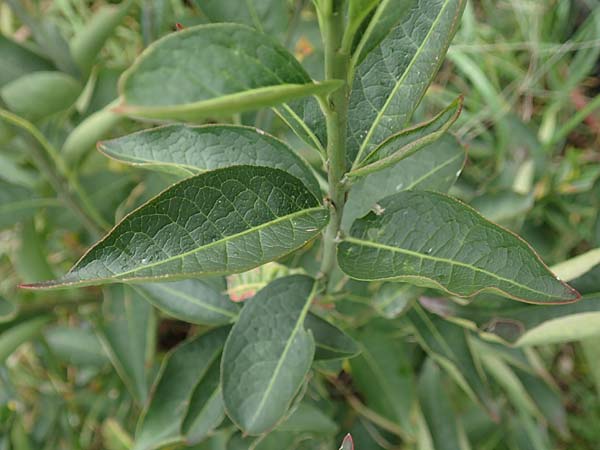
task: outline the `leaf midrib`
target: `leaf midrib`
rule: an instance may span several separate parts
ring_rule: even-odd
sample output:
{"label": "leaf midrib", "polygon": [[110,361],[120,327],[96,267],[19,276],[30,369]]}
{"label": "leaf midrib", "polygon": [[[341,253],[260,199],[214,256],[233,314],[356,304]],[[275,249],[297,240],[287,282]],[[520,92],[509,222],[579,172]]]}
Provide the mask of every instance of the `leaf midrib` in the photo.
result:
{"label": "leaf midrib", "polygon": [[261,230],[278,223],[316,211],[326,211],[323,207],[319,206],[306,209],[284,216],[279,217],[276,219],[245,230],[239,233],[234,234],[212,242],[208,244],[198,247],[193,250],[176,255],[160,261],[117,274],[112,274],[116,277],[121,277],[133,274],[139,271],[159,266],[178,259],[183,258],[214,246],[226,243],[238,238]]}
{"label": "leaf midrib", "polygon": [[370,140],[374,131],[379,124],[384,114],[395,95],[397,91],[404,82],[415,63],[421,55],[430,38],[433,31],[437,26],[440,21],[443,14],[448,6],[451,2],[451,0],[446,0],[432,24],[428,32],[401,77],[396,83],[390,94],[387,98],[383,106],[378,113],[369,130],[357,154],[355,161],[355,163],[360,162],[362,155]]}
{"label": "leaf midrib", "polygon": [[267,400],[274,386],[276,378],[277,379],[289,352],[293,341],[298,333],[300,329],[304,327],[304,321],[308,312],[318,284],[313,282],[313,285],[294,327],[290,334],[280,358],[279,358],[278,362],[266,388],[259,404],[254,414],[249,421],[249,427],[253,426],[264,408]]}
{"label": "leaf midrib", "polygon": [[227,310],[202,302],[195,298],[185,293],[167,287],[162,284],[156,287],[172,295],[190,303],[194,304],[209,310],[213,312],[228,316],[232,318],[236,318],[237,314]]}
{"label": "leaf midrib", "polygon": [[[344,241],[356,244],[408,255],[423,259],[427,259],[429,260],[467,268],[476,272],[482,273],[498,280],[542,296],[546,298],[554,298],[558,297],[557,295],[553,296],[541,291],[534,289],[510,279],[498,275],[481,268],[458,261],[453,260],[420,253],[415,251],[364,240],[350,237],[346,237]],[[421,275],[417,275],[430,280],[432,278]],[[506,292],[499,287],[498,287],[499,291]]]}

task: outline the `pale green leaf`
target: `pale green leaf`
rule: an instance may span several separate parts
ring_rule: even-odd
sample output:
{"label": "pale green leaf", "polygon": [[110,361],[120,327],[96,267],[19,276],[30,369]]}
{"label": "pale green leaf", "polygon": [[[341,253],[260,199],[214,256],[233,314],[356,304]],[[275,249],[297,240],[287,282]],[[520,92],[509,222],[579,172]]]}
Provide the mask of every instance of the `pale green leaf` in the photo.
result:
{"label": "pale green leaf", "polygon": [[103,346],[117,372],[131,393],[140,405],[145,405],[148,394],[148,382],[146,374],[146,358],[151,342],[150,337],[153,330],[152,307],[141,298],[139,294],[129,287],[118,285],[105,288],[102,321],[98,328],[98,335]]}
{"label": "pale green leaf", "polygon": [[206,325],[221,325],[233,322],[238,315],[239,307],[224,294],[226,287],[222,280],[216,279],[204,278],[202,279],[193,279],[169,282],[146,283],[136,288],[146,300],[153,304],[157,308],[174,317],[187,322]]}
{"label": "pale green leaf", "polygon": [[305,328],[312,332],[315,342],[315,360],[332,360],[346,358],[351,358],[357,355],[360,351],[358,344],[349,336],[340,329],[331,323],[313,313],[308,313],[304,323]]}
{"label": "pale green leaf", "polygon": [[147,48],[130,69],[125,72],[120,83],[122,104],[119,108],[120,112],[137,117],[191,121],[215,115],[221,116],[283,103],[301,97],[329,92],[341,86],[338,81],[313,82],[296,59],[272,38],[249,27],[235,24],[213,24],[193,27],[168,35]]}
{"label": "pale green leaf", "polygon": [[1,296],[0,297],[0,323],[6,322],[12,320],[15,316],[18,310],[17,305],[13,302],[12,302]]}
{"label": "pale green leaf", "polygon": [[428,299],[424,306],[436,313],[459,319],[463,322],[470,323],[483,332],[496,335],[504,341],[519,346],[557,343],[574,341],[594,336],[599,334],[597,323],[600,313],[600,296],[596,294],[590,294],[582,297],[578,302],[562,305],[521,305],[506,301],[505,299],[488,296],[484,296],[465,306],[445,299]]}
{"label": "pale green leaf", "polygon": [[91,68],[95,60],[108,38],[113,34],[115,29],[121,22],[127,14],[133,3],[133,0],[127,0],[118,6],[107,6],[96,11],[89,22],[87,23],[78,31],[70,42],[70,49],[73,60],[83,72],[87,73]]}
{"label": "pale green leaf", "polygon": [[0,229],[7,228],[12,226],[20,221],[30,218],[38,211],[45,206],[57,206],[57,201],[53,199],[40,198],[28,189],[24,187],[10,183],[0,179]]}
{"label": "pale green leaf", "polygon": [[460,174],[466,158],[465,150],[453,136],[446,135],[434,144],[392,166],[359,179],[352,185],[347,202],[344,209],[343,224],[343,229],[349,229],[354,220],[363,216],[376,207],[377,202],[386,197],[401,191],[413,189],[438,191],[445,192],[452,186]]}
{"label": "pale green leaf", "polygon": [[[600,264],[600,248],[597,248],[555,265],[552,267],[552,271],[558,276],[565,281],[572,281],[584,275]],[[598,290],[600,291],[600,285]]]}
{"label": "pale green leaf", "polygon": [[51,71],[37,71],[23,76],[3,86],[0,92],[0,96],[12,112],[31,121],[35,121],[53,114],[67,109],[72,106],[79,96],[83,87],[76,79],[64,73]]}
{"label": "pale green leaf", "polygon": [[[421,150],[428,147],[442,137],[458,117],[462,109],[462,98],[461,96],[430,121],[392,135],[371,152],[366,158],[346,175],[351,179],[363,177],[371,173],[383,170],[394,165]],[[422,157],[428,158],[427,154]]]}
{"label": "pale green leaf", "polygon": [[316,285],[313,279],[302,275],[294,275],[274,281],[246,302],[238,320],[234,326],[225,346],[222,365],[222,377],[223,395],[227,413],[232,420],[248,434],[261,434],[271,429],[283,418],[303,383],[312,363],[315,351],[312,333],[305,331],[304,322],[315,293]]}
{"label": "pale green leaf", "polygon": [[37,71],[49,71],[53,69],[51,62],[36,53],[3,35],[0,35],[0,59],[2,63],[0,70],[0,88],[7,83],[17,79],[24,75]]}
{"label": "pale green leaf", "polygon": [[241,272],[281,257],[302,246],[315,237],[328,221],[328,212],[298,179],[278,169],[247,166],[235,166],[201,174],[176,184],[128,215],[103,239],[88,251],[67,275],[56,281],[24,286],[36,288],[57,288],[73,286],[94,285],[115,282],[154,281]]}
{"label": "pale green leaf", "polygon": [[290,10],[289,6],[285,1],[277,0],[246,0],[239,2],[231,2],[220,0],[195,0],[195,3],[203,14],[212,22],[233,22],[248,25],[268,34],[276,34],[285,32],[289,23]]}
{"label": "pale green leaf", "polygon": [[288,172],[301,180],[316,196],[320,196],[319,185],[307,163],[300,158],[294,151],[283,142],[259,129],[230,125],[218,125],[196,126],[173,125],[143,131],[100,143],[97,148],[108,156],[128,164],[162,170],[183,177],[188,177],[202,172],[235,165],[250,165],[277,168]]}
{"label": "pale green leaf", "polygon": [[189,405],[195,389],[203,380],[215,362],[219,360],[224,343],[229,331],[229,327],[217,329],[196,337],[181,344],[168,354],[163,363],[156,381],[153,387],[150,402],[142,414],[137,430],[133,450],[146,450],[157,449],[167,445],[182,442],[184,438],[180,431],[188,410]]}
{"label": "pale green leaf", "polygon": [[444,290],[454,295],[468,297],[485,290],[496,292],[513,299],[533,303],[564,303],[578,300],[579,294],[552,274],[528,244],[513,234],[486,220],[470,207],[443,194],[421,191],[405,191],[389,197],[379,202],[379,209],[356,221],[338,251],[338,260],[343,271],[354,278],[365,280],[391,279]]}
{"label": "pale green leaf", "polygon": [[379,6],[360,41],[353,57],[355,72],[349,106],[348,151],[349,161],[358,163],[386,139],[406,127],[414,111],[439,68],[460,21],[466,0],[419,0],[399,6],[395,0],[384,0]]}
{"label": "pale green leaf", "polygon": [[36,317],[13,325],[3,329],[2,333],[0,333],[0,362],[4,363],[7,357],[11,355],[21,344],[37,336],[45,325],[50,321],[50,317]]}

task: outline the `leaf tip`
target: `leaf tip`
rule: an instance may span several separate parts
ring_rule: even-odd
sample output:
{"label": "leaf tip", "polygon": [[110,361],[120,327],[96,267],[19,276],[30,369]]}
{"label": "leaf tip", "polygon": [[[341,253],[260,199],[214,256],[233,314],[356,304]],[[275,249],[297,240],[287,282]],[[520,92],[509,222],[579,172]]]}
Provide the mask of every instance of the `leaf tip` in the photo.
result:
{"label": "leaf tip", "polygon": [[348,433],[344,438],[341,446],[339,450],[354,450],[354,444],[353,439],[350,433]]}

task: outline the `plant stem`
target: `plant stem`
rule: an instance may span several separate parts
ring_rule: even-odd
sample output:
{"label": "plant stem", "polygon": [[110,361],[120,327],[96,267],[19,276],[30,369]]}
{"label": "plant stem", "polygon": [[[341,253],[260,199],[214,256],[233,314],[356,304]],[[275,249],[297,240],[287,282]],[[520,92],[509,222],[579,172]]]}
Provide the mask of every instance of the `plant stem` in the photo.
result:
{"label": "plant stem", "polygon": [[323,256],[320,273],[323,280],[327,284],[336,265],[336,255],[337,241],[342,219],[346,191],[342,180],[346,172],[346,141],[348,98],[348,87],[347,80],[350,55],[342,47],[342,42],[344,31],[344,19],[343,0],[327,0],[322,3],[319,13],[320,23],[325,50],[325,80],[344,80],[345,84],[320,102],[326,118],[327,140],[328,205],[330,209],[330,221],[324,233]]}

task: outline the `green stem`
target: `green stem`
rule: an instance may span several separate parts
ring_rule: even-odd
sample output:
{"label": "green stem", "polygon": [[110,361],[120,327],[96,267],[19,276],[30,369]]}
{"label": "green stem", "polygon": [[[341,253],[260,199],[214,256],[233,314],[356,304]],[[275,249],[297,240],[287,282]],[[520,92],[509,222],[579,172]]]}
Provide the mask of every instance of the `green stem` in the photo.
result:
{"label": "green stem", "polygon": [[320,102],[326,118],[327,134],[327,155],[328,195],[327,202],[330,209],[330,221],[324,233],[323,256],[320,272],[323,282],[327,284],[336,265],[336,251],[345,201],[346,189],[342,181],[347,170],[346,161],[346,141],[348,98],[348,88],[347,81],[349,62],[349,55],[342,46],[342,41],[344,33],[344,15],[343,0],[324,0],[319,11],[319,16],[325,50],[325,80],[344,80],[345,84]]}

